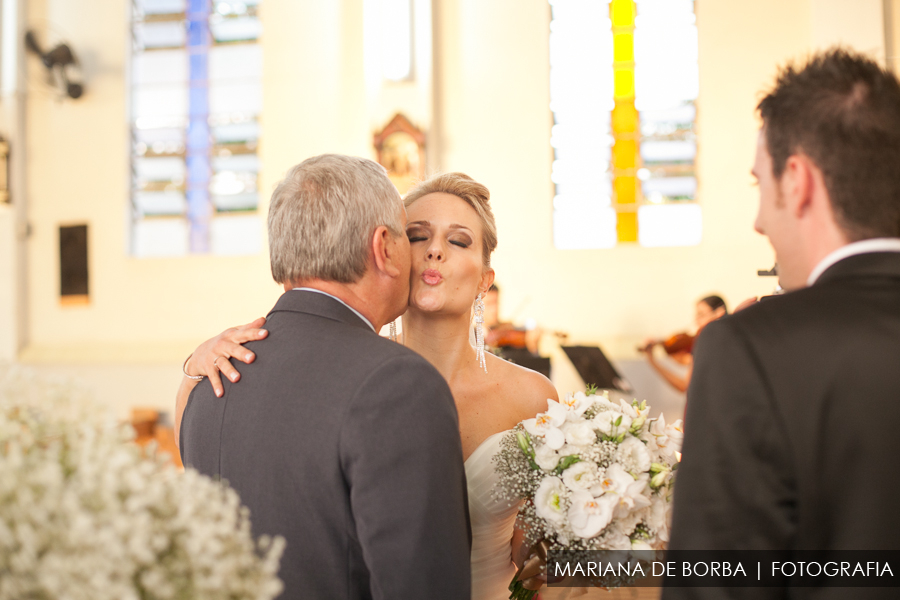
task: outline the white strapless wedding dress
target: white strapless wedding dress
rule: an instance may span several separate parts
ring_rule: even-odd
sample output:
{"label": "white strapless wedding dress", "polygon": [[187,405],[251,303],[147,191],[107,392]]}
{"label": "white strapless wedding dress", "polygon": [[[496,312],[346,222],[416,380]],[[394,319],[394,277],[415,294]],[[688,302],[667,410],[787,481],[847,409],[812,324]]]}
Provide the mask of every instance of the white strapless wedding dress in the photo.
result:
{"label": "white strapless wedding dress", "polygon": [[471,563],[472,583],[472,600],[506,600],[509,596],[508,586],[516,570],[511,558],[511,539],[519,504],[497,499],[492,493],[498,480],[491,458],[499,451],[501,438],[509,431],[503,431],[489,437],[466,459],[465,468],[468,486],[468,496],[472,537]]}

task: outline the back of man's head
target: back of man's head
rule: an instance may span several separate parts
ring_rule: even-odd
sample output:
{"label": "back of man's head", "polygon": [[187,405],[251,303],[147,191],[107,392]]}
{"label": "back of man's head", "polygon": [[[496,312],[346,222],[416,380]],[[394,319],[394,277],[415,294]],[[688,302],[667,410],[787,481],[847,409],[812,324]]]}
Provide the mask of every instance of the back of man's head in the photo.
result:
{"label": "back of man's head", "polygon": [[405,235],[401,214],[403,206],[399,194],[380,165],[368,159],[339,155],[327,154],[310,158],[290,169],[273,193],[268,216],[270,259],[273,278],[280,283],[295,283],[315,279],[353,284],[366,273],[372,235],[378,226],[386,226],[394,236]]}
{"label": "back of man's head", "polygon": [[810,158],[822,172],[837,222],[851,241],[870,238],[900,236],[900,86],[896,77],[868,58],[843,49],[833,49],[813,56],[803,67],[789,65],[781,70],[774,89],[758,105],[763,124],[767,148],[772,160],[774,177],[780,180],[789,156],[803,154]]}

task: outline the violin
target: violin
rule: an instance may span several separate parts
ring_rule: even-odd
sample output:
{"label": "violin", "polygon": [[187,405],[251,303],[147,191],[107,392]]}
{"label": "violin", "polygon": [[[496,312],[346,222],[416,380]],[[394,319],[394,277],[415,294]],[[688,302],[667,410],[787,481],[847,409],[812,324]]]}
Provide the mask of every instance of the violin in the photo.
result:
{"label": "violin", "polygon": [[485,340],[487,345],[494,348],[510,348],[523,349],[527,347],[526,339],[527,331],[523,328],[518,328],[504,322],[489,330]]}
{"label": "violin", "polygon": [[653,345],[658,344],[663,348],[667,355],[671,356],[676,354],[692,352],[696,336],[685,332],[681,332],[675,334],[664,340],[652,343],[638,349],[643,352],[647,352],[651,350]]}
{"label": "violin", "polygon": [[538,352],[537,347],[540,336],[544,333],[552,334],[559,339],[562,344],[569,337],[566,332],[554,331],[547,332],[540,329],[529,329],[515,326],[510,323],[499,323],[488,330],[484,341],[490,348],[528,349],[534,353]]}

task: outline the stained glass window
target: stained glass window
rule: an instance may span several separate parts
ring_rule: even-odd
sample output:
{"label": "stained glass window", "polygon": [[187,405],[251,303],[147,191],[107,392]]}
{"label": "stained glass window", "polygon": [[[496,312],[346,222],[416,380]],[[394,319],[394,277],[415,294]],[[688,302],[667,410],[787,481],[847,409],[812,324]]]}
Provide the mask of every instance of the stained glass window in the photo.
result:
{"label": "stained glass window", "polygon": [[578,249],[611,247],[623,242],[637,242],[644,246],[697,245],[701,234],[701,211],[696,202],[697,182],[695,172],[696,143],[694,127],[698,89],[697,34],[693,0],[551,0],[550,65],[551,109],[555,118],[550,142],[554,149],[552,177],[556,190],[554,201],[554,238],[556,247]]}
{"label": "stained glass window", "polygon": [[137,256],[177,256],[191,253],[234,254],[253,254],[261,251],[261,224],[257,214],[259,161],[257,151],[260,135],[262,53],[260,45],[259,0],[137,0],[133,1],[131,91],[132,160],[132,253]]}

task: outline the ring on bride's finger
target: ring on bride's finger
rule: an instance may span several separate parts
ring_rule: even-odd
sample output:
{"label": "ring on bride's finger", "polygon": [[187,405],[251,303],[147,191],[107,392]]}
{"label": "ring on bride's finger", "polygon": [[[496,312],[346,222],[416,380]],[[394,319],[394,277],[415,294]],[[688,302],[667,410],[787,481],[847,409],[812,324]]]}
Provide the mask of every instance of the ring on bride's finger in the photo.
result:
{"label": "ring on bride's finger", "polygon": [[220,358],[223,358],[220,356],[218,356],[214,359],[213,364],[217,369],[221,371],[217,364],[217,360]]}

